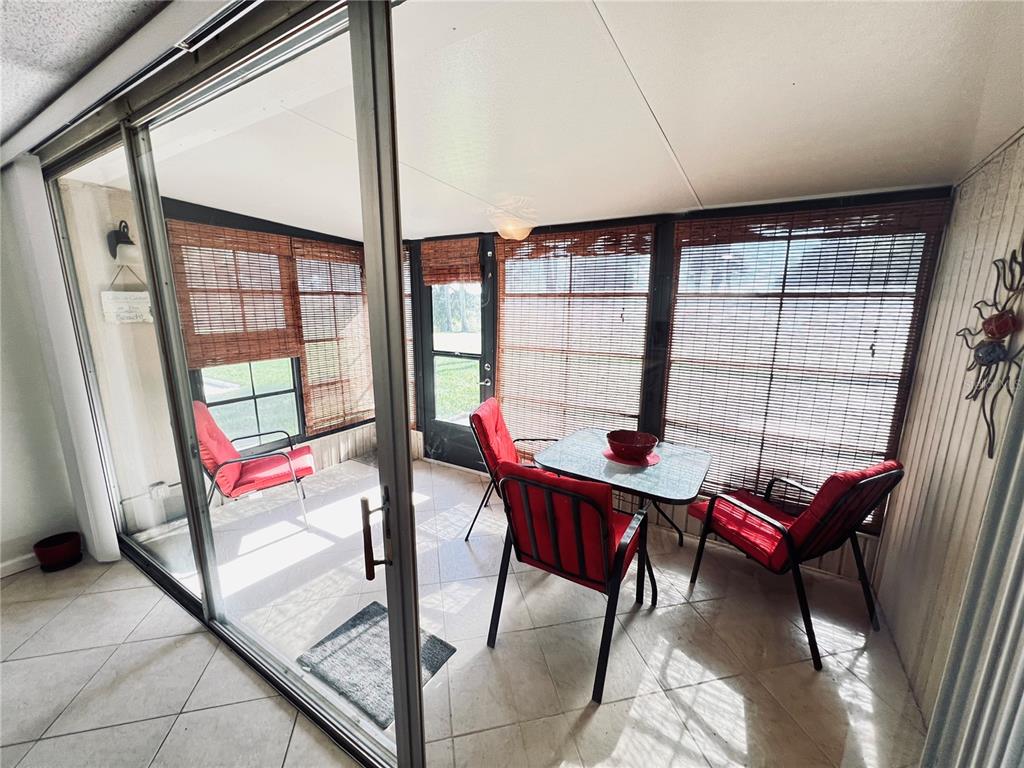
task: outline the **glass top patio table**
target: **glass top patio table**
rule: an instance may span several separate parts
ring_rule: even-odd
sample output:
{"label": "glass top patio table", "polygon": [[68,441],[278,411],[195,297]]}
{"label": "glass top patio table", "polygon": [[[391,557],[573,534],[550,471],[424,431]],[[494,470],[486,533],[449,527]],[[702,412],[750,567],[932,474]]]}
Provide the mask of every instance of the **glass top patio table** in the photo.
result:
{"label": "glass top patio table", "polygon": [[660,462],[652,466],[642,467],[623,464],[605,457],[602,452],[608,448],[606,432],[600,429],[584,429],[574,433],[535,454],[534,460],[537,465],[552,472],[580,479],[606,482],[618,490],[668,504],[686,504],[695,499],[710,468],[711,455],[704,450],[660,442],[654,450],[661,458]]}

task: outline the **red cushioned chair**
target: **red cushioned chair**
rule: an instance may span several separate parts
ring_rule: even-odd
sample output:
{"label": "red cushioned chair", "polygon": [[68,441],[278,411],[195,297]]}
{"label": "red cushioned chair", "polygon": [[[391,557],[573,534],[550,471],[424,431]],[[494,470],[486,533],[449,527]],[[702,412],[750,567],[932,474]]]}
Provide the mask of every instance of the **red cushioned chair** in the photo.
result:
{"label": "red cushioned chair", "polygon": [[519,561],[608,595],[608,600],[593,692],[593,701],[601,703],[620,585],[634,556],[638,552],[636,603],[643,603],[645,569],[651,580],[651,605],[657,604],[657,588],[652,567],[647,554],[647,519],[644,513],[627,514],[613,510],[611,486],[605,483],[582,481],[558,476],[539,468],[502,460],[498,465],[499,495],[503,500],[508,524],[487,643],[494,648],[512,549]]}
{"label": "red cushioned chair", "polygon": [[[294,483],[306,528],[305,492],[301,485],[302,478],[312,475],[315,471],[312,449],[308,446],[294,447],[291,437],[284,429],[239,437],[231,441],[218,426],[205,403],[193,401],[193,409],[201,460],[204,468],[211,481],[211,486],[207,500],[208,506],[217,490],[224,497],[233,499],[255,491],[275,487],[289,482]],[[273,450],[242,457],[232,443],[240,440],[276,434],[285,435],[290,450]]]}
{"label": "red cushioned chair", "polygon": [[[799,566],[803,562],[817,558],[849,541],[853,552],[863,593],[873,628],[877,630],[879,626],[870,587],[856,535],[857,529],[903,478],[903,467],[898,461],[888,460],[863,470],[839,472],[830,476],[817,492],[796,482],[783,478],[774,478],[768,484],[763,498],[746,489],[712,496],[709,500],[691,504],[687,513],[704,522],[690,580],[691,585],[695,584],[707,536],[713,532],[776,574],[781,574],[791,569],[815,670],[822,668]],[[772,502],[772,491],[776,483],[783,483],[813,498],[799,515],[791,515]]]}
{"label": "red cushioned chair", "polygon": [[465,537],[467,542],[482,509],[486,506],[500,479],[495,470],[502,460],[521,464],[516,444],[522,442],[552,442],[550,438],[521,438],[513,440],[502,414],[497,399],[492,397],[488,399],[477,408],[470,417],[470,426],[490,479],[480,503]]}

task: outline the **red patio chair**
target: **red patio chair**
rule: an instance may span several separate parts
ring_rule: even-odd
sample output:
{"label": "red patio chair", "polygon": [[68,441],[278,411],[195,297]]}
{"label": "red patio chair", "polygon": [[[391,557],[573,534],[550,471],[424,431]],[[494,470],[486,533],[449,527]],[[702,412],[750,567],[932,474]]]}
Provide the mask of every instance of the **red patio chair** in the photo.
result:
{"label": "red patio chair", "polygon": [[[874,630],[879,629],[874,603],[856,534],[857,529],[903,478],[903,467],[898,461],[888,460],[863,470],[839,472],[830,476],[817,492],[799,483],[780,477],[769,481],[763,498],[748,490],[739,490],[712,496],[709,500],[691,504],[687,513],[703,522],[701,535],[690,580],[691,585],[695,584],[707,536],[714,533],[778,575],[791,569],[815,670],[822,668],[799,566],[802,562],[817,558],[850,542],[869,616]],[[772,503],[772,491],[776,483],[786,484],[813,498],[799,515],[791,515]]]}
{"label": "red patio chair", "polygon": [[593,701],[601,703],[619,591],[634,555],[638,552],[636,603],[643,603],[645,570],[651,581],[651,605],[657,605],[657,588],[652,567],[647,554],[647,519],[643,512],[631,514],[616,511],[612,505],[612,490],[609,484],[560,477],[539,468],[502,460],[498,466],[499,495],[503,500],[508,524],[487,642],[489,647],[494,648],[512,549],[519,561],[608,595],[608,600],[593,691]]}
{"label": "red patio chair", "polygon": [[[230,440],[219,427],[206,405],[200,401],[193,401],[193,409],[201,461],[212,483],[207,500],[208,506],[217,490],[223,497],[234,499],[255,491],[275,487],[291,481],[295,486],[304,523],[308,527],[304,502],[305,492],[301,485],[301,479],[314,474],[315,468],[311,447],[306,446],[295,447],[291,437],[284,429],[243,436]],[[266,436],[280,433],[287,438],[289,450],[270,450],[242,457],[232,443],[249,438]]]}
{"label": "red patio chair", "polygon": [[471,415],[470,420],[471,429],[489,476],[489,482],[464,539],[468,541],[473,528],[484,506],[486,506],[500,479],[495,470],[502,460],[521,464],[516,444],[522,442],[552,442],[551,438],[521,438],[513,440],[504,419],[497,399],[492,397],[483,402]]}

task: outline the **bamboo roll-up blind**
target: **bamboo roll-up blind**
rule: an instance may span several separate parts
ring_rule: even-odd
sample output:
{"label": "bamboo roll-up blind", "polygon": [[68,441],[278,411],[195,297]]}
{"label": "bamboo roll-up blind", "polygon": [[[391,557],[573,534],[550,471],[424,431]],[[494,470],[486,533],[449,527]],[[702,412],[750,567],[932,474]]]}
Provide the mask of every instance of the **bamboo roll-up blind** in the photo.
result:
{"label": "bamboo roll-up blind", "polygon": [[167,232],[188,366],[193,369],[218,365],[296,356],[300,345],[293,290],[295,266],[288,237],[169,219],[167,223]]}
{"label": "bamboo roll-up blind", "polygon": [[363,270],[362,247],[292,237],[291,244],[295,256],[302,336],[300,363],[307,434],[314,434],[373,418],[374,412],[366,289]]}
{"label": "bamboo roll-up blind", "polygon": [[654,225],[647,225],[611,227],[534,235],[520,242],[498,239],[496,245],[499,286],[498,394],[513,437],[562,437],[582,427],[637,428],[639,413]]}
{"label": "bamboo roll-up blind", "polygon": [[[676,227],[677,275],[665,416],[665,439],[706,448],[715,456],[704,492],[743,487],[761,490],[773,475],[789,476],[816,486],[837,470],[862,468],[896,454],[932,274],[947,213],[947,199],[892,204],[682,221]],[[868,531],[880,527],[877,513],[866,523]]]}
{"label": "bamboo roll-up blind", "polygon": [[481,277],[479,245],[480,241],[478,237],[467,237],[446,239],[421,241],[420,254],[424,284],[429,286],[456,283],[480,283]]}

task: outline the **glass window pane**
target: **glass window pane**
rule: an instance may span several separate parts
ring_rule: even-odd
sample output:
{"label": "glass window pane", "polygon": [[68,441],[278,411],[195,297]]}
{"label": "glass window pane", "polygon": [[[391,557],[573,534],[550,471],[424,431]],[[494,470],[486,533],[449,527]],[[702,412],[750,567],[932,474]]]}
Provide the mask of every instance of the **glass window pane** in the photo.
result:
{"label": "glass window pane", "polygon": [[210,404],[249,396],[253,394],[249,363],[234,364],[210,367],[202,369],[203,385],[206,402]]}
{"label": "glass window pane", "polygon": [[442,351],[481,354],[481,285],[477,283],[455,283],[432,286],[433,338],[433,349]]}
{"label": "glass window pane", "polygon": [[292,358],[281,358],[272,360],[260,361],[251,363],[253,384],[255,393],[259,394],[294,389]]}
{"label": "glass window pane", "polygon": [[[283,430],[292,435],[298,435],[298,418],[295,394],[290,393],[257,398],[256,402],[259,415],[260,431],[265,432],[276,430]],[[284,438],[280,434],[264,437],[260,442],[270,442]]]}
{"label": "glass window pane", "polygon": [[478,359],[462,359],[442,357],[434,357],[434,374],[436,419],[461,424],[469,424],[469,414],[480,404],[480,368]]}
{"label": "glass window pane", "polygon": [[[211,407],[210,412],[220,429],[231,439],[244,435],[252,435],[258,431],[257,427],[255,406],[252,400]],[[258,440],[254,438],[235,443],[235,447],[240,450],[258,444]]]}

